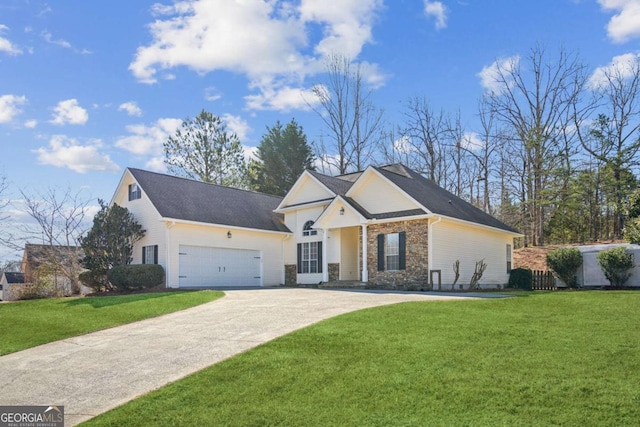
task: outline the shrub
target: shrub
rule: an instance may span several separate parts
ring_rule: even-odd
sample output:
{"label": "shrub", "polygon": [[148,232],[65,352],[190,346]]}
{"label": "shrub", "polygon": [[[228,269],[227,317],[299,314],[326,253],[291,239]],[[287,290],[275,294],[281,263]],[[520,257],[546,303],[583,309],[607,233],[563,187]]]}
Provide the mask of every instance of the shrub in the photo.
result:
{"label": "shrub", "polygon": [[547,255],[546,259],[547,265],[559,279],[563,281],[568,287],[573,288],[577,287],[577,269],[581,266],[583,261],[581,252],[576,248],[562,248],[556,250],[550,251]]}
{"label": "shrub", "polygon": [[533,286],[533,274],[531,270],[527,268],[516,268],[511,271],[508,284],[508,287],[521,289],[528,290],[532,290]]}
{"label": "shrub", "polygon": [[109,282],[119,290],[128,290],[152,288],[163,283],[164,277],[164,270],[162,266],[155,264],[138,264],[134,265],[123,265],[114,267],[108,271],[107,276]]}
{"label": "shrub", "polygon": [[624,247],[620,246],[615,248],[601,251],[596,256],[598,262],[606,278],[610,283],[610,287],[621,287],[624,285],[631,275],[632,274],[628,271],[634,267],[633,258],[632,254]]}
{"label": "shrub", "polygon": [[85,271],[79,274],[79,279],[82,284],[90,288],[96,292],[102,292],[112,290],[108,280],[106,271],[98,270],[94,271]]}

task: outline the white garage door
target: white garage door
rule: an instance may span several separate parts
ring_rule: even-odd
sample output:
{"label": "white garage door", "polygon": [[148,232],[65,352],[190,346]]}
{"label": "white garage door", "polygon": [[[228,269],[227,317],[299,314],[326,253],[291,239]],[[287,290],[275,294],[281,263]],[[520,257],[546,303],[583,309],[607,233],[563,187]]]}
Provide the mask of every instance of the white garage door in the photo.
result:
{"label": "white garage door", "polygon": [[179,252],[179,287],[186,287],[244,286],[262,286],[260,251],[250,250],[180,245]]}

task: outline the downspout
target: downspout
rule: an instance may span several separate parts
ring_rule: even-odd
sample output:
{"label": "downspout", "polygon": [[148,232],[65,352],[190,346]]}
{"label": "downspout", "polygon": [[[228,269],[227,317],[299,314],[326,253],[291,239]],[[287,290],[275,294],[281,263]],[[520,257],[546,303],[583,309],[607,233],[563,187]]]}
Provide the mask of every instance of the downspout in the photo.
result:
{"label": "downspout", "polygon": [[433,222],[429,219],[428,232],[428,271],[429,277],[428,276],[429,283],[431,280],[431,272],[433,265],[433,226],[441,222],[443,218],[439,215],[437,221]]}

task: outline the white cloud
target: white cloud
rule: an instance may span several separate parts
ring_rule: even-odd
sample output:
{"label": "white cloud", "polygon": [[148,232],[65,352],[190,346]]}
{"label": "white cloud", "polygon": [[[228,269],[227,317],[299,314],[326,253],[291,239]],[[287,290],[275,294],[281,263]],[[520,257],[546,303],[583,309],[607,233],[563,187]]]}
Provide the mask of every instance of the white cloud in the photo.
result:
{"label": "white cloud", "polygon": [[411,139],[407,136],[403,136],[393,141],[393,149],[397,152],[403,154],[407,154],[415,150],[414,146],[411,143]]}
{"label": "white cloud", "polygon": [[[23,52],[13,44],[9,39],[0,36],[0,52],[5,52],[11,55],[18,55]],[[0,34],[10,29],[7,26],[0,24]]]}
{"label": "white cloud", "polygon": [[607,65],[596,68],[595,70],[588,80],[588,87],[592,89],[596,89],[600,88],[608,82],[608,76],[618,76],[624,78],[631,77],[640,65],[640,53],[629,53],[613,57],[611,62]]}
{"label": "white cloud", "polygon": [[24,96],[20,96],[8,94],[9,95],[0,95],[0,123],[8,123],[12,121],[15,116],[19,115],[22,111],[19,107],[27,103],[27,98]]}
{"label": "white cloud", "polygon": [[48,147],[41,147],[34,151],[38,156],[38,160],[40,164],[53,166],[63,168],[67,168],[79,173],[86,173],[90,171],[99,171],[116,172],[120,169],[111,159],[108,155],[100,152],[100,148],[102,148],[102,142],[98,139],[88,141],[86,145],[79,144],[77,140],[63,135],[55,135],[50,139]]}
{"label": "white cloud", "polygon": [[38,122],[34,119],[32,119],[24,122],[24,127],[31,129],[35,128],[36,127]]}
{"label": "white cloud", "polygon": [[462,147],[469,150],[474,151],[481,149],[486,145],[476,132],[465,132],[462,139],[461,143]]}
{"label": "white cloud", "polygon": [[251,110],[275,110],[279,111],[302,110],[310,110],[309,104],[316,104],[318,100],[311,89],[297,88],[288,86],[280,87],[273,87],[263,86],[260,94],[250,95],[244,96],[247,103],[247,108]]}
{"label": "white cloud", "polygon": [[126,126],[126,130],[131,134],[128,136],[120,137],[116,142],[116,146],[134,154],[142,156],[159,156],[163,150],[163,145],[166,140],[175,133],[179,126],[182,124],[183,120],[174,118],[161,118],[151,125],[138,124]]}
{"label": "white cloud", "polygon": [[129,116],[138,116],[136,117],[142,116],[142,111],[135,101],[130,101],[128,102],[122,103],[118,108],[119,111],[126,111]]}
{"label": "white cloud", "polygon": [[615,43],[622,43],[634,38],[640,37],[640,1],[636,0],[598,0],[598,2],[605,10],[609,10],[617,12],[611,19],[607,26],[608,37]]}
{"label": "white cloud", "polygon": [[215,87],[212,86],[210,87],[205,88],[205,100],[210,101],[212,102],[222,98],[222,93]]}
{"label": "white cloud", "polygon": [[67,124],[78,125],[84,125],[88,120],[88,112],[78,104],[77,99],[69,99],[67,100],[61,101],[53,108],[54,112],[52,120],[50,122],[57,125],[63,125]]}
{"label": "white cloud", "polygon": [[490,65],[483,67],[481,71],[477,74],[480,79],[481,86],[489,92],[500,94],[504,89],[504,83],[510,84],[509,80],[509,74],[518,67],[520,59],[520,55],[516,55],[506,58],[500,58]]}
{"label": "white cloud", "polygon": [[59,46],[63,48],[71,50],[77,53],[84,54],[91,54],[92,52],[84,48],[80,49],[74,47],[71,43],[66,40],[62,39],[54,39],[53,35],[49,31],[45,30],[40,34],[47,43]]}
{"label": "white cloud", "polygon": [[258,160],[257,153],[257,147],[253,147],[243,146],[244,156],[245,160],[248,161],[252,159],[254,160]]}
{"label": "white cloud", "polygon": [[150,159],[150,160],[146,162],[145,167],[148,171],[149,170],[157,172],[166,172],[167,170],[166,166],[164,162],[164,157],[160,156],[155,156]]}
{"label": "white cloud", "polygon": [[226,124],[229,131],[236,134],[241,142],[247,140],[247,135],[251,130],[248,122],[239,116],[235,116],[230,114],[225,114],[220,117]]}
{"label": "white cloud", "polygon": [[313,50],[323,58],[338,51],[350,58],[356,58],[365,44],[372,41],[372,27],[376,17],[376,13],[383,5],[382,0],[343,0],[339,2],[339,7],[335,2],[311,0],[302,0],[299,7],[302,23],[324,24],[323,30],[324,38],[319,41]]}
{"label": "white cloud", "polygon": [[[150,11],[157,19],[149,25],[152,41],[149,45],[138,47],[129,69],[141,83],[154,83],[168,75],[175,76],[170,70],[183,66],[202,74],[217,70],[241,74],[247,77],[249,88],[258,92],[245,98],[250,109],[276,109],[307,108],[306,103],[297,95],[306,78],[324,71],[323,62],[325,57],[336,52],[356,60],[364,45],[372,41],[372,29],[378,12],[383,6],[382,0],[342,0],[339,4],[312,0],[250,1],[240,2],[232,0],[196,0],[192,1],[178,1],[171,5],[155,4]],[[372,86],[380,87],[385,79],[375,64],[367,64],[365,77]],[[215,87],[205,90],[205,100],[217,100],[221,96]],[[317,39],[311,40],[310,34],[321,34]]]}
{"label": "white cloud", "polygon": [[439,30],[447,27],[447,9],[442,2],[438,1],[434,1],[424,0],[424,11],[425,15],[435,18],[435,27]]}

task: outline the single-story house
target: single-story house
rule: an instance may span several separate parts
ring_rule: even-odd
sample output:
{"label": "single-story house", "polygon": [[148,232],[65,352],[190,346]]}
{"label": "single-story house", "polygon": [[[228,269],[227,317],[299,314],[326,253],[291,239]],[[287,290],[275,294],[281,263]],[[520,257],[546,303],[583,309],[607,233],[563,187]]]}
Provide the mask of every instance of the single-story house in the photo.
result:
{"label": "single-story house", "polygon": [[6,301],[10,301],[15,300],[20,293],[20,287],[24,285],[25,281],[24,273],[18,272],[8,272],[4,271],[0,276],[0,300]]}
{"label": "single-story house", "polygon": [[395,164],[381,167],[371,166],[360,172],[334,177],[306,170],[285,196],[280,197],[220,186],[133,168],[126,169],[110,202],[128,208],[146,231],[144,238],[135,244],[133,263],[159,263],[165,268],[167,287],[272,286],[283,284],[316,284],[321,282],[348,281],[364,282],[368,287],[399,289],[426,288],[432,283],[437,288],[450,289],[455,281],[454,263],[459,260],[458,283],[468,285],[479,261],[487,264],[480,283],[486,286],[505,285],[511,268],[513,238],[522,234],[443,189],[406,166]]}

